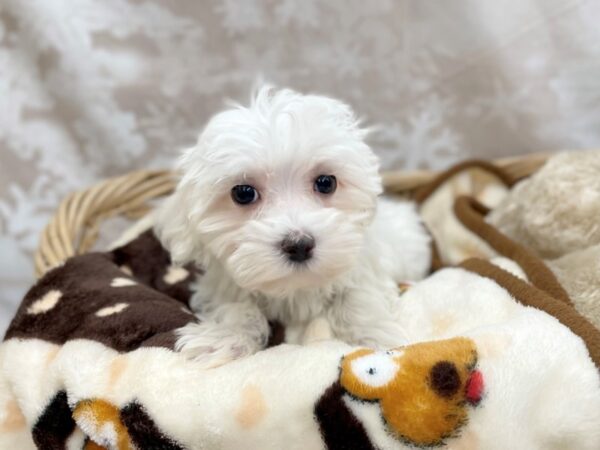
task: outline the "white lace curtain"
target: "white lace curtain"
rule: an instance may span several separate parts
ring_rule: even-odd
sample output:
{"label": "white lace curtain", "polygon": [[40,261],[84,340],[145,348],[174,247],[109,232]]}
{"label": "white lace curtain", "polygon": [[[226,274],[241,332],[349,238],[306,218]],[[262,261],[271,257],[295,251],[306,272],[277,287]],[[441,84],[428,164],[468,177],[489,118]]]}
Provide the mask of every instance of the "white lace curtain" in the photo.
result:
{"label": "white lace curtain", "polygon": [[259,73],[275,83],[340,97],[352,104],[368,123],[381,125],[371,142],[387,168],[443,167],[466,157],[491,157],[543,150],[592,147],[600,145],[600,2],[591,0],[508,0],[495,2],[426,0],[223,0],[205,1],[133,0],[0,0],[0,333],[27,286],[33,282],[31,256],[38,234],[62,196],[105,177],[137,168],[169,166],[178,149],[193,142],[204,121],[222,106],[224,96],[242,100]]}

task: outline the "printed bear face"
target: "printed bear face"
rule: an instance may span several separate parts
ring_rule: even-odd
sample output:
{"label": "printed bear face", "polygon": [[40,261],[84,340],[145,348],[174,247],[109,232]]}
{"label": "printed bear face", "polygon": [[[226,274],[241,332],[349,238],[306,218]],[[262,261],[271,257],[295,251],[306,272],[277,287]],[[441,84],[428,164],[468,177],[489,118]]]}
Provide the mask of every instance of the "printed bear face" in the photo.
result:
{"label": "printed bear face", "polygon": [[460,337],[447,340],[415,344],[385,352],[379,352],[369,349],[360,349],[348,355],[342,360],[340,382],[347,393],[359,400],[379,402],[383,417],[389,429],[397,438],[419,446],[432,446],[441,444],[445,438],[452,437],[467,420],[469,405],[476,405],[481,399],[483,388],[483,376],[475,369],[477,355],[475,343],[469,339]]}

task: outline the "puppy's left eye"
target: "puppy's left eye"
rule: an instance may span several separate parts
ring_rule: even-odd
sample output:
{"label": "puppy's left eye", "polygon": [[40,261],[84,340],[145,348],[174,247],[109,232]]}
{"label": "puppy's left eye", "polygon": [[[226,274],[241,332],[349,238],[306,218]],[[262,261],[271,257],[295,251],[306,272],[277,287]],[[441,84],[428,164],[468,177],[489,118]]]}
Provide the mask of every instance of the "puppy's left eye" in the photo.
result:
{"label": "puppy's left eye", "polygon": [[318,192],[324,194],[332,194],[336,190],[337,186],[337,181],[335,176],[331,175],[319,175],[315,180],[314,185],[314,189]]}
{"label": "puppy's left eye", "polygon": [[232,188],[231,192],[231,196],[233,200],[237,203],[241,205],[247,205],[256,202],[259,198],[259,194],[257,190],[253,186],[247,185],[237,185]]}

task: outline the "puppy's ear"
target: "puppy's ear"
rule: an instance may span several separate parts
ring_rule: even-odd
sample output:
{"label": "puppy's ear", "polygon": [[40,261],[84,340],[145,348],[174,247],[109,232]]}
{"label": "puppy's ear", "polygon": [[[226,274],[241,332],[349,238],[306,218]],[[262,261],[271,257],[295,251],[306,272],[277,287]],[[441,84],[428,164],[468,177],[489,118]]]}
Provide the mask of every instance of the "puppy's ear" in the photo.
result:
{"label": "puppy's ear", "polygon": [[189,216],[190,187],[185,187],[179,186],[175,192],[163,202],[156,211],[154,230],[163,247],[169,251],[172,259],[173,263],[182,265],[195,261],[200,254],[201,245],[193,231],[193,224]]}

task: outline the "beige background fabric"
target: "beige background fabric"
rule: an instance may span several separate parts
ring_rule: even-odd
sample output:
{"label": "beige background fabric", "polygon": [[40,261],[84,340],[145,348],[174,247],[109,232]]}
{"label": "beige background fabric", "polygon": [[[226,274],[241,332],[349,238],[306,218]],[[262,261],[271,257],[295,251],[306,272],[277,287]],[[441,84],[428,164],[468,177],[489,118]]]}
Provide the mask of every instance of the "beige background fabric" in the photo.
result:
{"label": "beige background fabric", "polygon": [[348,101],[369,124],[380,126],[371,141],[386,168],[442,168],[467,157],[487,158],[544,150],[598,147],[600,137],[600,2],[577,0],[506,0],[497,2],[428,0],[242,0],[184,1],[162,0],[0,0],[0,328],[1,332],[27,286],[33,281],[31,256],[39,232],[61,198],[100,179],[137,168],[169,166],[180,148],[190,145],[208,117],[222,107],[225,98],[244,100],[258,75],[281,85],[335,96]]}

